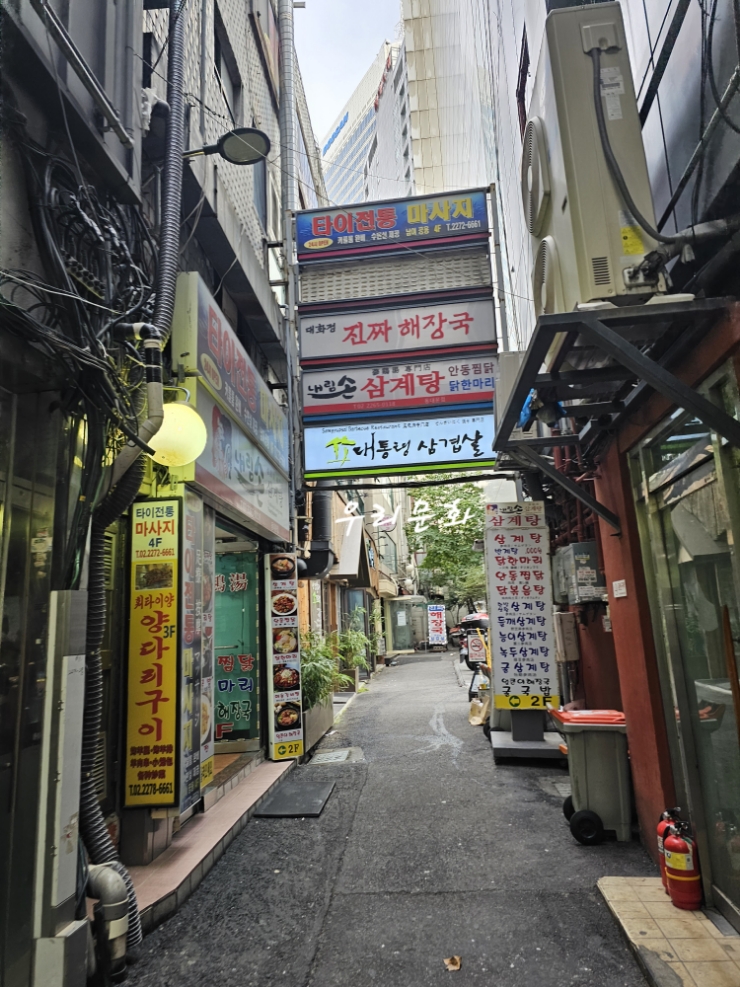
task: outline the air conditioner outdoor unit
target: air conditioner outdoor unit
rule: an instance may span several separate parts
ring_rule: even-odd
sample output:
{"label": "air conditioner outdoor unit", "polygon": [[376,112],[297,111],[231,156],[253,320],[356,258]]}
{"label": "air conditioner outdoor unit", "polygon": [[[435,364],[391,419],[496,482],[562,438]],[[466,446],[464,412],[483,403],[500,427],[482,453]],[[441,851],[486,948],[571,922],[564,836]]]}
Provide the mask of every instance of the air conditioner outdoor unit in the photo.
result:
{"label": "air conditioner outdoor unit", "polygon": [[656,246],[630,213],[610,173],[600,136],[594,97],[594,63],[589,51],[599,47],[600,89],[606,127],[610,143],[635,206],[654,228],[654,211],[620,3],[613,2],[552,11],[548,17],[525,130],[521,177],[524,212],[532,238],[534,299],[537,315],[571,311],[588,302],[644,302],[653,293],[666,291],[663,277],[649,284],[636,269],[645,254]]}

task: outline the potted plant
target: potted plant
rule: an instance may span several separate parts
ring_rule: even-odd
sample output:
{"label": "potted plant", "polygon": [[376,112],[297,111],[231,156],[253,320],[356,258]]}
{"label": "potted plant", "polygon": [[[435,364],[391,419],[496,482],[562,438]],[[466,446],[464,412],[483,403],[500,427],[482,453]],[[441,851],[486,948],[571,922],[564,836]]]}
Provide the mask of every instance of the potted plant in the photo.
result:
{"label": "potted plant", "polygon": [[[347,618],[347,628],[333,634],[333,642],[340,660],[342,672],[349,681],[349,689],[356,692],[359,688],[359,674],[361,669],[367,671],[369,667],[368,656],[368,649],[371,643],[364,631],[364,620],[365,610],[357,606]],[[346,691],[348,686],[342,685],[340,691]]]}
{"label": "potted plant", "polygon": [[314,630],[301,634],[301,683],[303,714],[304,746],[305,752],[309,751],[333,725],[333,712],[332,697],[335,690],[350,684],[351,680],[339,671],[337,656],[331,642]]}

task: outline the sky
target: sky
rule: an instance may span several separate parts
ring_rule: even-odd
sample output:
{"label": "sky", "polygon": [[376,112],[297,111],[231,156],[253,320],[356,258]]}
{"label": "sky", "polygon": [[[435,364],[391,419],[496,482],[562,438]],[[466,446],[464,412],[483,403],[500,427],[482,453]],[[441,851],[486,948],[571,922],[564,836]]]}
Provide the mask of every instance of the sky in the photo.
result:
{"label": "sky", "polygon": [[316,139],[321,143],[329,128],[371,64],[385,40],[394,40],[400,18],[400,0],[306,0],[306,9],[294,8],[295,38],[299,63]]}

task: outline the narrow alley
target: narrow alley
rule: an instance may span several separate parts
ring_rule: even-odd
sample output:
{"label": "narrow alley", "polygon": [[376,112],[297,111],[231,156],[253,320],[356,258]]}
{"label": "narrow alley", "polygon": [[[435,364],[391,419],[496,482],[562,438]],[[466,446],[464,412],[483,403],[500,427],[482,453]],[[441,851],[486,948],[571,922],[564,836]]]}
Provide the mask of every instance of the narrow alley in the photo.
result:
{"label": "narrow alley", "polygon": [[[132,987],[202,984],[241,987],[429,987],[442,983],[501,987],[567,987],[638,987],[644,979],[595,885],[601,875],[654,876],[654,867],[638,842],[584,848],[573,840],[561,811],[563,785],[569,780],[565,768],[526,762],[495,766],[482,730],[467,723],[467,692],[455,670],[456,654],[437,655],[407,656],[374,678],[368,691],[358,695],[318,751],[352,748],[351,761],[297,767],[291,778],[336,781],[336,786],[319,819],[252,819],[180,911],[145,939],[138,964],[129,969]],[[448,974],[442,959],[461,955],[461,972]]]}

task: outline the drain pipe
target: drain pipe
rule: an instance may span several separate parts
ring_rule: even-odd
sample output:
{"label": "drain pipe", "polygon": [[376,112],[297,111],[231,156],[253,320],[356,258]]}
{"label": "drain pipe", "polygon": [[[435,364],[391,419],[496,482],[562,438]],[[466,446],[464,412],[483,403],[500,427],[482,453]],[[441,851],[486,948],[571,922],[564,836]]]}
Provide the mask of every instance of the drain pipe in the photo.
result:
{"label": "drain pipe", "polygon": [[[80,795],[80,828],[86,850],[93,864],[107,864],[121,876],[126,886],[128,905],[127,949],[132,951],[143,939],[137,900],[131,877],[121,861],[106,828],[97,795],[93,774],[102,717],[103,681],[101,651],[106,622],[104,568],[105,531],[133,502],[139,491],[144,472],[140,446],[130,441],[120,452],[111,471],[110,491],[93,513],[89,562],[89,599],[87,629],[85,703],[83,721],[82,777]],[[160,427],[163,417],[161,353],[170,333],[175,299],[180,233],[184,123],[183,71],[184,57],[184,13],[186,0],[170,0],[167,98],[170,108],[167,123],[163,200],[157,276],[154,324],[133,327],[143,342],[149,415],[139,428],[139,440],[144,447]]]}
{"label": "drain pipe", "polygon": [[129,921],[127,912],[128,904],[127,888],[123,877],[109,864],[90,866],[88,874],[88,896],[98,900],[94,908],[97,951],[96,959],[103,973],[102,982],[119,982],[125,979],[126,967],[125,959],[127,934]]}

